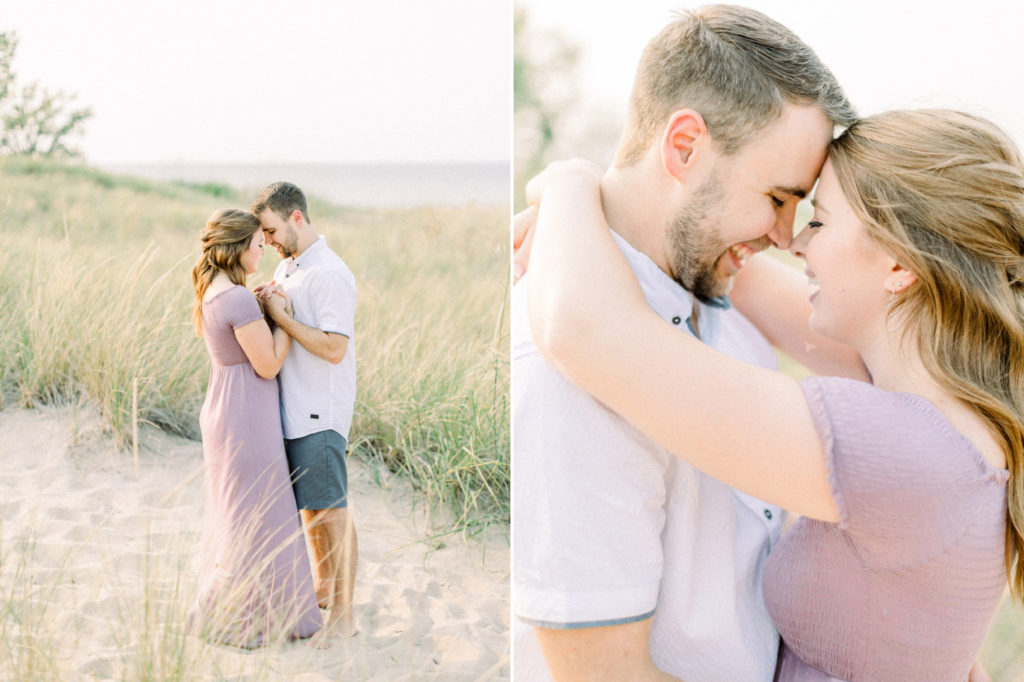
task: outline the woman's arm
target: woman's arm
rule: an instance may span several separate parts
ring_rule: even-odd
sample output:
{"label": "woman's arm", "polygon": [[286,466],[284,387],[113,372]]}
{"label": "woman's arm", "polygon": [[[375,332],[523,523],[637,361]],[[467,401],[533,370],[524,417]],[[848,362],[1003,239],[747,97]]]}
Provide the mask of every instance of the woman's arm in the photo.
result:
{"label": "woman's arm", "polygon": [[770,342],[792,358],[819,375],[847,377],[864,381],[869,381],[869,375],[858,353],[851,348],[822,336],[811,330],[808,323],[812,308],[808,298],[809,290],[804,276],[795,269],[765,254],[758,254],[748,258],[735,280],[730,299],[736,309],[749,319]]}
{"label": "woman's arm", "polygon": [[590,175],[568,171],[547,174],[531,256],[529,277],[525,278],[531,328],[538,347],[566,376],[678,456],[724,483],[811,518],[838,521],[838,513],[828,484],[823,448],[799,384],[783,375],[732,359],[662,321],[648,306],[636,278],[611,236],[602,212],[599,186]]}
{"label": "woman's arm", "polygon": [[[266,379],[274,378],[279,371],[288,353],[291,340],[286,331],[279,326],[272,331],[263,318],[234,329],[235,336],[257,374]],[[287,301],[276,295],[265,301],[265,305],[273,311],[279,308],[283,311]]]}

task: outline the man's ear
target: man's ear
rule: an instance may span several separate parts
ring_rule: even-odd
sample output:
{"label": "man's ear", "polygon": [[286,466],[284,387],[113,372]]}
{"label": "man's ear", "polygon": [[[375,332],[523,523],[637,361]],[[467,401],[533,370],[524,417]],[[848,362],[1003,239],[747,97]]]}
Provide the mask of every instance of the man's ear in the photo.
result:
{"label": "man's ear", "polygon": [[301,225],[304,219],[301,211],[297,209],[292,211],[289,217],[294,223],[297,226]]}
{"label": "man's ear", "polygon": [[681,109],[672,113],[665,127],[661,146],[662,160],[667,172],[679,181],[683,181],[685,177],[700,157],[709,135],[705,121],[699,113],[691,109]]}

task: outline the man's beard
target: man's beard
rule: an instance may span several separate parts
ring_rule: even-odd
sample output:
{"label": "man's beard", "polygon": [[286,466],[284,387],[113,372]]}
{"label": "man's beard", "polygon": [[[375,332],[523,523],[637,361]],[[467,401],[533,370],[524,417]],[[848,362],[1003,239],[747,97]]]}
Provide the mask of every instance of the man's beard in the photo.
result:
{"label": "man's beard", "polygon": [[720,278],[717,273],[717,265],[727,246],[719,237],[708,219],[709,213],[720,204],[722,197],[722,186],[714,170],[707,181],[699,187],[691,201],[675,216],[669,227],[669,235],[673,270],[676,281],[703,302],[722,296],[728,291],[728,281]]}
{"label": "man's beard", "polygon": [[291,258],[297,253],[297,236],[295,232],[289,229],[285,236],[285,240],[280,243],[283,258]]}

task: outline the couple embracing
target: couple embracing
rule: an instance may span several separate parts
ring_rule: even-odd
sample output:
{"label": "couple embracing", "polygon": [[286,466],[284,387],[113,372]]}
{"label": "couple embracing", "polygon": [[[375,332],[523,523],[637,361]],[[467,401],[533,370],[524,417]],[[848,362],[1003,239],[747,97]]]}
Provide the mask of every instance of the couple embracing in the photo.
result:
{"label": "couple embracing", "polygon": [[[248,210],[224,209],[213,213],[201,235],[202,255],[191,273],[196,294],[192,315],[198,333],[204,337],[212,362],[208,390],[200,417],[205,469],[204,549],[198,596],[189,615],[189,630],[210,640],[247,648],[317,635],[316,646],[329,646],[331,636],[354,634],[352,597],[357,558],[356,534],[349,511],[345,454],[354,405],[356,372],[353,333],[356,290],[353,274],[311,225],[305,197],[296,185],[280,182],[266,188]],[[282,258],[272,281],[251,291],[245,285],[247,276],[255,273],[266,243],[274,246]],[[315,567],[311,568],[306,543],[307,535]],[[319,609],[330,611],[325,624]]]}
{"label": "couple embracing", "polygon": [[[556,164],[527,186],[531,208],[516,218],[517,274],[524,274],[513,294],[514,672],[517,680],[638,680],[832,682],[840,680],[950,682],[987,679],[976,658],[1007,585],[1017,599],[1024,594],[1024,164],[1014,143],[993,124],[970,114],[944,110],[895,111],[858,119],[832,74],[794,33],[755,10],[714,4],[680,16],[649,43],[638,67],[626,129],[613,166],[603,173],[582,162]],[[769,341],[822,376],[798,382],[778,373]],[[758,253],[772,245],[805,260],[810,289],[796,272]],[[795,207],[815,186],[813,220],[794,238]],[[784,532],[783,509],[802,516]]]}

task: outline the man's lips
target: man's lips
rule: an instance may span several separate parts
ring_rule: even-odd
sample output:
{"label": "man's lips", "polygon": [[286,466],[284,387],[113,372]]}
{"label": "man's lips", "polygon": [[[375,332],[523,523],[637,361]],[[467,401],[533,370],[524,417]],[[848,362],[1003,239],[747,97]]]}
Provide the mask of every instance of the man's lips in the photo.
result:
{"label": "man's lips", "polygon": [[748,244],[744,243],[739,243],[728,248],[738,260],[742,261],[758,251]]}
{"label": "man's lips", "polygon": [[761,249],[747,243],[740,243],[730,246],[726,251],[729,256],[734,269],[738,270],[742,268],[746,259],[750,256],[761,250]]}

